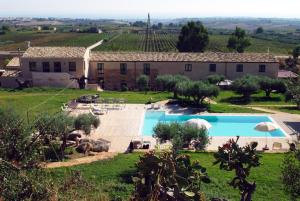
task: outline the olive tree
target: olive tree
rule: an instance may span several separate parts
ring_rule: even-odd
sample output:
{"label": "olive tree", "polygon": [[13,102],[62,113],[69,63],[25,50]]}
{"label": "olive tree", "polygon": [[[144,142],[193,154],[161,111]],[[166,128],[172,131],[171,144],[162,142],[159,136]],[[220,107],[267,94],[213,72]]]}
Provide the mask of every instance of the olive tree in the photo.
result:
{"label": "olive tree", "polygon": [[216,84],[220,83],[220,82],[225,80],[225,76],[217,74],[215,75],[211,75],[207,77],[208,82],[211,84]]}
{"label": "olive tree", "polygon": [[269,98],[272,91],[276,91],[282,93],[284,93],[286,91],[286,87],[284,82],[282,80],[269,78],[270,77],[262,76],[264,77],[260,77],[259,81],[260,89],[264,91],[266,96],[267,97]]}
{"label": "olive tree", "polygon": [[140,91],[144,91],[146,92],[149,88],[149,77],[145,75],[140,75],[137,79],[136,84],[137,82],[137,86]]}
{"label": "olive tree", "polygon": [[206,98],[217,97],[219,94],[219,88],[216,86],[205,82],[199,81],[197,81],[192,83],[189,90],[188,91],[189,95],[193,98],[195,104],[198,105],[203,105],[204,101]]}
{"label": "olive tree", "polygon": [[258,79],[252,76],[244,76],[244,77],[237,79],[233,82],[232,87],[235,92],[243,95],[243,99],[246,101],[250,101],[251,95],[257,92],[260,88],[259,84]]}
{"label": "olive tree", "polygon": [[286,101],[287,101],[291,100],[295,102],[297,106],[297,109],[300,110],[300,81],[298,80],[290,80],[286,82],[287,84]]}
{"label": "olive tree", "polygon": [[183,81],[176,83],[175,90],[177,91],[178,95],[183,96],[188,99],[190,99],[191,94],[191,90],[190,89],[192,88],[193,82],[191,81]]}
{"label": "olive tree", "polygon": [[159,90],[173,92],[174,94],[174,98],[177,98],[176,84],[183,81],[188,81],[189,79],[188,77],[181,75],[174,75],[176,76],[170,75],[161,75],[156,78],[156,84]]}
{"label": "olive tree", "polygon": [[80,130],[84,132],[84,134],[89,135],[91,132],[92,128],[96,128],[100,125],[100,120],[96,117],[90,114],[82,114],[75,118],[69,116],[63,113],[59,113],[55,115],[53,115],[45,114],[35,122],[35,127],[41,137],[42,137],[48,141],[51,139],[59,138],[62,140],[61,149],[61,157],[63,158],[64,157],[64,153],[67,143],[67,141],[69,134],[73,132],[73,131]]}
{"label": "olive tree", "polygon": [[174,150],[179,150],[187,146],[193,141],[195,141],[194,146],[195,150],[204,150],[206,146],[209,142],[209,138],[206,129],[195,127],[197,126],[181,124],[175,122],[175,123],[166,124],[166,123],[158,123],[154,129],[154,134],[153,136],[158,139],[162,143],[166,142],[167,141],[171,141],[173,145]]}

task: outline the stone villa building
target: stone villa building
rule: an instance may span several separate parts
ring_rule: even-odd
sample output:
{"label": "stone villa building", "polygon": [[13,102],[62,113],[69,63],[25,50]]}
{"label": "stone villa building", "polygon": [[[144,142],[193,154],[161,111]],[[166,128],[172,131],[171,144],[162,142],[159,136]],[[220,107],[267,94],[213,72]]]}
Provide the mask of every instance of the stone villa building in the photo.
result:
{"label": "stone villa building", "polygon": [[[279,70],[279,64],[275,57],[271,54],[251,53],[215,53],[211,52],[203,53],[192,53],[140,52],[94,52],[90,50],[93,48],[73,47],[29,47],[25,53],[20,58],[20,69],[18,75],[20,79],[30,81],[35,86],[74,87],[78,87],[72,78],[79,78],[83,76],[87,78],[87,87],[90,88],[100,87],[107,90],[119,90],[122,86],[126,86],[131,89],[136,88],[136,80],[140,75],[145,74],[149,76],[151,87],[154,87],[154,80],[158,75],[171,74],[173,75],[178,74],[185,75],[193,80],[198,80],[205,79],[208,75],[219,74],[223,75],[228,79],[232,80],[247,74],[256,75],[262,75],[277,78]],[[0,75],[0,81],[3,87],[14,87],[12,86],[6,86],[5,80]]]}

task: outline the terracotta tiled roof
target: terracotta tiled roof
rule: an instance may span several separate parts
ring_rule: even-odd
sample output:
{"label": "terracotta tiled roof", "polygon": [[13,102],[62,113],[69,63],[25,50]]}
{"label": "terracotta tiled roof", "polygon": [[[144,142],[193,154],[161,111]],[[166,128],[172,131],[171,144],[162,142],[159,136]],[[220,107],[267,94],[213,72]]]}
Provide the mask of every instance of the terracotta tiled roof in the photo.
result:
{"label": "terracotta tiled roof", "polygon": [[277,61],[274,56],[269,54],[255,53],[216,53],[212,52],[198,53],[183,53],[151,52],[147,53],[135,52],[92,52],[91,57],[91,61],[101,61],[106,62],[113,61],[117,62],[121,61],[126,62],[134,61],[149,62],[163,61],[170,62],[229,62],[240,63],[238,62],[245,63],[276,63]]}
{"label": "terracotta tiled roof", "polygon": [[23,54],[23,58],[83,58],[86,51],[87,50],[83,47],[31,47],[26,50],[27,51]]}

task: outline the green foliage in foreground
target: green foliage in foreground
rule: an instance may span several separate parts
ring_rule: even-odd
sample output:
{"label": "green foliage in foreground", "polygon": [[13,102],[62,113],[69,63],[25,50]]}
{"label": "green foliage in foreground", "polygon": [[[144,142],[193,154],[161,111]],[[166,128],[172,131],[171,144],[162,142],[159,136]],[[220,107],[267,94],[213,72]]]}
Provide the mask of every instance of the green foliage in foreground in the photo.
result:
{"label": "green foliage in foreground", "polygon": [[250,176],[250,172],[251,168],[256,167],[260,165],[259,161],[260,157],[257,152],[256,148],[258,144],[254,142],[241,148],[238,144],[239,137],[235,140],[231,139],[225,144],[221,147],[218,148],[218,152],[215,153],[214,156],[216,160],[213,164],[218,164],[221,170],[236,172],[234,177],[229,184],[231,186],[236,189],[237,188],[239,189],[241,196],[241,201],[251,201],[254,193],[256,189],[256,182],[249,182],[247,178]]}
{"label": "green foliage in foreground", "polygon": [[284,184],[285,190],[290,194],[291,198],[292,201],[296,201],[298,197],[299,199],[300,197],[300,150],[296,149],[292,150],[288,153],[286,153],[282,164],[282,180]]}
{"label": "green foliage in foreground", "polygon": [[2,160],[0,160],[0,197],[7,201],[19,201],[30,200],[37,201],[35,200],[44,201],[49,201],[54,192],[53,191],[53,185],[44,177],[46,176],[42,171],[36,170],[29,173],[29,171],[22,170],[18,168],[12,164]]}
{"label": "green foliage in foreground", "polygon": [[140,157],[140,160],[137,164],[137,177],[132,178],[135,182],[135,191],[132,200],[135,201],[169,200],[192,201],[198,201],[205,200],[205,196],[201,190],[201,183],[211,183],[204,167],[202,167],[198,161],[191,161],[191,157],[189,155],[181,154],[176,154],[171,151],[161,152],[153,152],[155,151],[144,154],[146,155]]}
{"label": "green foliage in foreground", "polygon": [[[130,197],[134,189],[134,185],[130,177],[135,175],[135,164],[139,159],[140,153],[134,153],[132,154],[121,154],[114,158],[113,160],[101,161],[89,164],[76,166],[68,168],[62,168],[47,170],[49,178],[54,178],[55,184],[63,182],[66,175],[70,175],[71,171],[79,170],[82,174],[83,178],[87,180],[92,184],[95,184],[98,189],[97,191],[93,191],[88,193],[89,198],[96,195],[100,192],[109,194],[111,199],[121,197],[125,200]],[[252,200],[259,201],[274,200],[289,201],[289,196],[284,192],[280,176],[281,169],[280,167],[284,154],[262,154],[261,163],[260,167],[253,169],[249,178],[251,180],[255,180],[257,187]],[[222,197],[231,200],[239,200],[241,194],[228,185],[228,183],[233,177],[234,173],[232,172],[221,171],[218,166],[213,165],[214,158],[212,153],[190,153],[192,161],[197,160],[201,163],[202,166],[207,168],[207,172],[211,179],[211,183],[202,185],[202,191],[206,194],[207,198],[218,197]],[[64,192],[60,192],[60,197],[64,197]],[[83,194],[88,195],[83,190]]]}

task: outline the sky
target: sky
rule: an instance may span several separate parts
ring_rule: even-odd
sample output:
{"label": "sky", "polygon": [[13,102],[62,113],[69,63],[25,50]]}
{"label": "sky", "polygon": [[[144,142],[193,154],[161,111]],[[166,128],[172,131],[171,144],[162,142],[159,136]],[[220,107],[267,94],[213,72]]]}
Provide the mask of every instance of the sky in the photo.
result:
{"label": "sky", "polygon": [[125,19],[142,19],[146,18],[148,12],[151,13],[152,18],[166,19],[188,17],[186,18],[199,17],[259,17],[296,18],[300,18],[300,0],[0,0],[0,17],[67,17],[76,18],[102,18]]}

